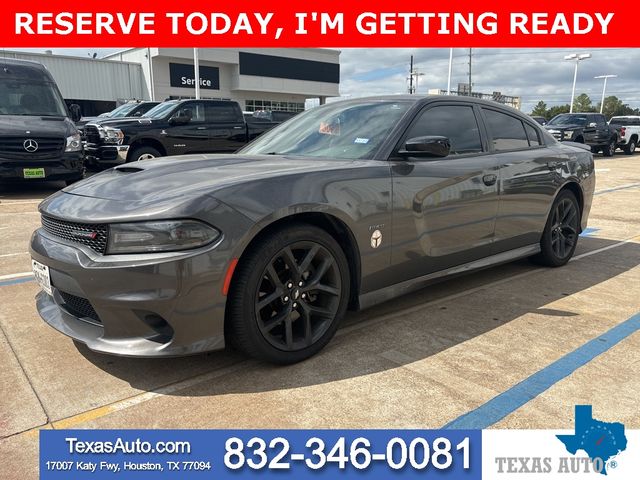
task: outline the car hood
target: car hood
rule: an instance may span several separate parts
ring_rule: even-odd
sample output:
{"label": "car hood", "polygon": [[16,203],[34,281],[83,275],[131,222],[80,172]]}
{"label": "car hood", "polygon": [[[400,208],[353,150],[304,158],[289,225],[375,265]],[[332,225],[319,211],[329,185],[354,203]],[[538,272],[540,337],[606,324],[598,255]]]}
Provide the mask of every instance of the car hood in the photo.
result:
{"label": "car hood", "polygon": [[0,115],[0,130],[3,136],[23,136],[27,138],[30,136],[37,137],[41,136],[52,137],[65,137],[75,132],[75,127],[71,121],[65,117],[28,116],[16,115]]}
{"label": "car hood", "polygon": [[276,176],[299,175],[313,172],[348,168],[354,161],[311,158],[263,155],[250,156],[233,155],[192,155],[176,157],[169,157],[126,164],[103,172],[65,188],[63,192],[74,195],[112,200],[122,202],[138,202],[151,203],[178,197],[201,195],[214,196],[216,191],[222,188],[241,183],[253,182]]}
{"label": "car hood", "polygon": [[134,117],[112,118],[107,118],[99,118],[87,123],[95,124],[117,128],[126,128],[129,126],[152,125],[158,121],[145,117]]}

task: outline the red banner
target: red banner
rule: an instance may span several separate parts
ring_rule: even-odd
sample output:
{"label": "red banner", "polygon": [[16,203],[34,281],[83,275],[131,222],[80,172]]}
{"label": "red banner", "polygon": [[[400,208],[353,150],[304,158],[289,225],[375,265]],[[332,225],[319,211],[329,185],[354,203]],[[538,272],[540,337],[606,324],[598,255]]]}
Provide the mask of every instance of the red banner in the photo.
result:
{"label": "red banner", "polygon": [[544,0],[536,2],[509,2],[460,0],[456,2],[433,2],[410,0],[395,2],[376,0],[354,2],[340,2],[333,0],[296,2],[270,1],[227,2],[143,0],[132,2],[96,2],[24,0],[19,2],[6,2],[0,9],[0,43],[7,47],[136,47],[145,46],[170,47],[497,47],[638,47],[640,43],[635,12],[625,3],[587,0],[566,2]]}

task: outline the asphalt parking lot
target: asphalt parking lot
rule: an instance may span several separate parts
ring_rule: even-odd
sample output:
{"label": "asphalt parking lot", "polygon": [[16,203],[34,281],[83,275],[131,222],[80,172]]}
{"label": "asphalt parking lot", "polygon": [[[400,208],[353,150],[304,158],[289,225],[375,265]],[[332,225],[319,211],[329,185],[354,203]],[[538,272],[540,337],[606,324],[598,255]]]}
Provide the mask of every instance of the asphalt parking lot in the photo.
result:
{"label": "asphalt parking lot", "polygon": [[496,428],[571,428],[575,404],[590,404],[600,420],[623,422],[627,428],[640,428],[636,402],[640,394],[640,317],[633,317],[640,312],[640,152],[630,157],[619,153],[613,158],[596,157],[597,185],[588,229],[581,237],[574,260],[562,269],[546,269],[521,261],[440,283],[420,292],[347,317],[336,338],[318,356],[295,366],[276,367],[246,359],[231,350],[179,359],[128,359],[95,354],[41,322],[33,300],[38,288],[29,271],[28,239],[40,222],[36,204],[63,184],[0,186],[0,440],[0,478],[37,478],[39,429],[52,428],[438,428],[445,425]]}

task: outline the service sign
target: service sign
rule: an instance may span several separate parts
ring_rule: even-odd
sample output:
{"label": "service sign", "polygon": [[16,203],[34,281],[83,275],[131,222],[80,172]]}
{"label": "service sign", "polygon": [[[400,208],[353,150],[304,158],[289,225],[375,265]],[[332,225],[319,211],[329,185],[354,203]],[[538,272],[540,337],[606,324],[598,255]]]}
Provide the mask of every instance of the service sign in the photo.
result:
{"label": "service sign", "polygon": [[[195,80],[194,65],[171,63],[169,64],[170,76],[170,85],[173,87],[184,88],[193,90],[196,84]],[[200,79],[200,89],[219,90],[220,86],[219,81],[219,69],[215,67],[200,65],[199,69]]]}

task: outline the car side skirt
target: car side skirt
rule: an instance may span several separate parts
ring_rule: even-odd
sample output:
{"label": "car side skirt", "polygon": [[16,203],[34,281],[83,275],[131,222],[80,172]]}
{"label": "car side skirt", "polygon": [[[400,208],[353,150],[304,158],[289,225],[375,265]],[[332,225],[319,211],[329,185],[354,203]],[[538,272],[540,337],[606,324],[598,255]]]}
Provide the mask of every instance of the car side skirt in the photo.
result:
{"label": "car side skirt", "polygon": [[359,305],[361,310],[365,309],[403,295],[413,292],[438,281],[446,280],[453,276],[464,274],[470,272],[495,266],[539,253],[541,249],[539,244],[534,244],[504,252],[471,262],[422,276],[364,294],[359,296]]}

